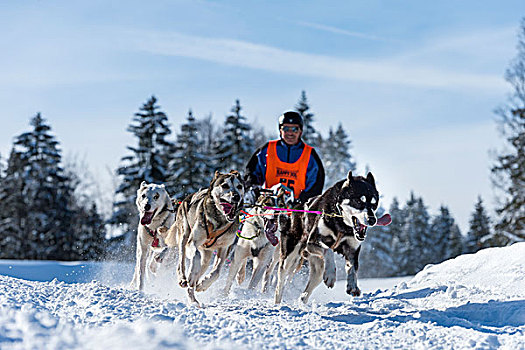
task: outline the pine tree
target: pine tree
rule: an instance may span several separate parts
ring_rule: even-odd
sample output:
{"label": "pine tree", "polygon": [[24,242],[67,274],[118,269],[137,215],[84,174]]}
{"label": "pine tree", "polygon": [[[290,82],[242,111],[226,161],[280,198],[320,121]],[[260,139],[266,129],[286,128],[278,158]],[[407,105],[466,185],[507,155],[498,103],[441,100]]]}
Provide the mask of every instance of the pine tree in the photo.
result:
{"label": "pine tree", "polygon": [[447,255],[445,256],[445,260],[457,257],[463,252],[464,248],[464,239],[457,224],[454,224],[451,228],[449,236],[448,235]]}
{"label": "pine tree", "polygon": [[[362,246],[362,250],[360,256],[361,266],[364,266],[360,270],[360,276],[365,277],[383,277],[392,276],[394,272],[392,245],[393,237],[390,231],[390,226],[376,226],[368,230],[366,239]],[[375,214],[380,217],[384,214],[384,210],[380,207]]]}
{"label": "pine tree", "polygon": [[181,199],[185,197],[189,194],[197,191],[201,188],[208,186],[211,179],[208,178],[209,169],[212,167],[211,160],[201,152],[201,142],[199,141],[202,137],[199,132],[196,120],[190,110],[185,124],[181,125],[180,133],[177,136],[177,140],[175,146],[175,152],[170,167],[172,175],[169,179],[170,187],[173,198]]}
{"label": "pine tree", "polygon": [[484,209],[482,198],[478,196],[478,200],[475,206],[474,211],[471,216],[469,224],[469,230],[466,237],[465,242],[465,253],[474,253],[483,248],[488,247],[488,241],[492,235],[491,232],[491,226],[490,219],[486,212],[485,207]]}
{"label": "pine tree", "polygon": [[241,107],[239,100],[237,100],[231,110],[231,114],[227,116],[223,130],[223,136],[217,143],[215,148],[217,169],[223,171],[227,172],[231,170],[236,170],[243,172],[248,160],[255,148],[251,134],[251,126],[246,122],[246,118],[240,113]]}
{"label": "pine tree", "polygon": [[392,218],[392,223],[385,228],[391,237],[391,249],[392,267],[391,276],[400,276],[405,275],[404,271],[404,267],[406,264],[406,256],[403,255],[407,249],[406,245],[410,243],[405,241],[405,236],[403,233],[403,228],[405,224],[405,212],[400,206],[398,199],[394,196],[389,212]]}
{"label": "pine tree", "polygon": [[492,168],[492,172],[494,176],[494,184],[501,190],[500,205],[497,212],[501,219],[496,226],[493,241],[499,245],[509,245],[516,242],[525,240],[525,17],[521,23],[518,45],[518,54],[506,72],[505,77],[514,90],[505,105],[497,109],[496,113],[500,116],[499,122],[501,133],[505,137],[507,148],[498,155],[496,162]]}
{"label": "pine tree", "polygon": [[91,207],[86,208],[82,207],[76,208],[73,224],[76,232],[74,244],[72,248],[72,255],[75,260],[96,260],[101,258],[105,250],[105,233],[106,235],[104,221],[98,212],[96,205],[92,202]]}
{"label": "pine tree", "polygon": [[220,138],[221,134],[213,120],[211,113],[207,117],[200,119],[196,119],[197,141],[198,151],[203,157],[205,164],[201,175],[202,179],[200,180],[205,188],[212,179],[216,169],[215,164],[215,146]]}
{"label": "pine tree", "polygon": [[429,215],[421,198],[416,198],[413,192],[405,205],[404,212],[405,218],[402,232],[399,241],[400,249],[396,254],[401,254],[399,266],[402,274],[407,275],[415,274],[425,266],[428,247],[426,245],[430,239],[429,220]]}
{"label": "pine tree", "polygon": [[13,149],[8,160],[4,174],[2,174],[2,179],[0,189],[0,233],[0,259],[23,259],[25,255],[23,244],[28,238],[23,236],[26,231],[25,222],[26,224],[25,216],[26,210],[25,206],[23,172],[23,165],[21,159],[21,155]]}
{"label": "pine tree", "polygon": [[336,130],[334,133],[331,127],[329,131],[329,136],[322,147],[323,159],[326,171],[326,184],[330,186],[339,180],[344,179],[349,170],[355,171],[356,167],[356,164],[351,154],[350,155],[351,142],[341,123],[340,122]]}
{"label": "pine tree", "polygon": [[439,214],[434,217],[430,228],[431,236],[431,240],[429,243],[429,247],[431,250],[427,256],[427,260],[426,263],[438,263],[461,254],[463,244],[461,235],[457,226],[447,207],[442,205],[439,210]]}
{"label": "pine tree", "polygon": [[1,154],[0,155],[0,179],[2,179],[2,178],[5,174],[4,175],[6,168],[6,164]]}
{"label": "pine tree", "polygon": [[14,147],[7,172],[7,181],[12,182],[17,187],[10,190],[20,190],[21,196],[14,192],[10,191],[4,195],[17,197],[17,205],[23,205],[23,212],[14,212],[12,219],[19,220],[16,229],[23,231],[24,238],[21,243],[22,258],[31,259],[46,259],[71,260],[71,245],[75,238],[69,232],[71,225],[72,212],[69,206],[72,190],[69,185],[61,165],[61,153],[55,138],[51,133],[51,129],[39,113],[29,122],[34,130],[22,134],[15,138]]}
{"label": "pine tree", "polygon": [[314,114],[310,112],[310,106],[309,106],[305,91],[304,90],[301,92],[301,96],[294,109],[302,116],[304,122],[302,138],[304,142],[310,145],[315,148],[319,148],[320,144],[318,143],[319,139],[318,140],[319,135],[315,129],[313,125],[314,119]]}
{"label": "pine tree", "polygon": [[137,138],[137,147],[127,147],[131,154],[121,158],[122,165],[116,170],[121,179],[121,183],[116,190],[117,198],[113,205],[114,207],[112,216],[108,221],[113,227],[125,242],[123,244],[126,248],[123,254],[128,255],[134,251],[137,220],[137,212],[135,204],[136,191],[143,180],[149,183],[165,184],[169,175],[167,171],[173,145],[165,138],[171,134],[166,114],[160,110],[156,97],[152,96],[133,117],[132,122],[127,129]]}

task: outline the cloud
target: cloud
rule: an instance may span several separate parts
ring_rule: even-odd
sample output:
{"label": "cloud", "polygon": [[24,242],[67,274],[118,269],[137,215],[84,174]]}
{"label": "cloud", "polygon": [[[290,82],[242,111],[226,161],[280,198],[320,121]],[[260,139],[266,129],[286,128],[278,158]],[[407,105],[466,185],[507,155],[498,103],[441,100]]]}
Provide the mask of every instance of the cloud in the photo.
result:
{"label": "cloud", "polygon": [[229,65],[289,74],[321,78],[384,84],[453,90],[473,89],[477,91],[501,92],[505,85],[503,79],[497,75],[465,73],[461,72],[422,66],[406,65],[390,60],[371,60],[363,61],[292,51],[238,40],[193,36],[177,33],[139,32],[127,32],[123,43],[126,47],[158,55],[193,58]]}
{"label": "cloud", "polygon": [[336,34],[364,39],[378,41],[386,41],[391,42],[395,40],[387,39],[372,35],[356,32],[346,30],[331,26],[324,25],[310,22],[298,21],[297,24],[302,26],[320,30],[323,31]]}
{"label": "cloud", "polygon": [[448,57],[460,63],[469,63],[487,61],[498,61],[507,62],[509,58],[514,55],[517,29],[517,26],[506,26],[508,27],[490,28],[485,28],[471,32],[455,33],[450,33],[444,36],[437,37],[422,43],[415,49],[406,51],[396,56],[397,60],[435,60],[441,57]]}

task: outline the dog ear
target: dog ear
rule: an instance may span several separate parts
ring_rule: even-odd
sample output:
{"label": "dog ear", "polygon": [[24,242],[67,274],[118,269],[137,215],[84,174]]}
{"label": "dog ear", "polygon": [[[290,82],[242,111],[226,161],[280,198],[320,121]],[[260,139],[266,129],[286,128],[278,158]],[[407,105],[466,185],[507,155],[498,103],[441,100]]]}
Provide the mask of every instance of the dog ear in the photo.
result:
{"label": "dog ear", "polygon": [[347,175],[347,179],[346,180],[343,184],[343,187],[347,187],[351,185],[350,184],[353,180],[353,178],[352,171],[350,170]]}
{"label": "dog ear", "polygon": [[370,171],[367,175],[366,179],[368,183],[370,183],[374,188],[375,186],[375,180],[373,175]]}

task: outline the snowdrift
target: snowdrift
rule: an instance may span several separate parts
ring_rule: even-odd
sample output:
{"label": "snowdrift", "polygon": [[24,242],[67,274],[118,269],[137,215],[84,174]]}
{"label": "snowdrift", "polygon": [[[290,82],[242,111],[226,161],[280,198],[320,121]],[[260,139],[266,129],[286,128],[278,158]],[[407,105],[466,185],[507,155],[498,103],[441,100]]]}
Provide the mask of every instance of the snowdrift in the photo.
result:
{"label": "snowdrift", "polygon": [[[27,270],[25,279],[16,278],[13,271],[22,271],[13,260],[0,264],[0,349],[84,349],[105,348],[120,349],[223,348],[287,348],[300,349],[313,348],[360,349],[411,348],[440,349],[445,348],[524,349],[525,340],[525,243],[519,243],[509,247],[487,249],[474,254],[461,256],[438,265],[428,266],[414,277],[388,289],[366,289],[367,279],[360,282],[365,292],[362,297],[352,299],[344,294],[344,281],[338,282],[332,291],[321,285],[313,295],[311,304],[303,305],[294,300],[304,285],[300,277],[294,284],[297,288],[291,288],[282,305],[274,306],[271,296],[245,292],[244,286],[237,287],[228,298],[218,297],[219,283],[200,296],[205,305],[202,309],[186,306],[184,292],[168,279],[157,280],[155,284],[162,287],[156,292],[141,293],[127,289],[127,284],[116,283],[107,277],[127,276],[129,265],[120,270],[118,265],[101,266],[97,280],[83,283],[67,283],[56,279],[45,282],[29,279]],[[31,265],[32,277],[53,271],[53,263],[26,263]],[[388,284],[392,280],[374,280],[375,285]],[[55,263],[58,273],[65,266]],[[6,270],[11,272],[10,276],[5,275]],[[103,269],[112,273],[103,274]]]}

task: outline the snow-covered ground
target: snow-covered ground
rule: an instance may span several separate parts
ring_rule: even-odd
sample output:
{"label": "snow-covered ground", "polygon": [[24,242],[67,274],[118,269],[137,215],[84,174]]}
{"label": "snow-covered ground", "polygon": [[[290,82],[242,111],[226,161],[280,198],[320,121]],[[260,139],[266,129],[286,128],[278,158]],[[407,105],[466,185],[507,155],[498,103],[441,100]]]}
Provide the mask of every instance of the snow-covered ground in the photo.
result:
{"label": "snow-covered ground", "polygon": [[300,275],[288,289],[283,304],[274,306],[271,296],[246,292],[243,286],[235,288],[228,298],[221,298],[218,293],[222,280],[198,296],[205,306],[201,309],[185,304],[184,291],[176,285],[172,275],[160,275],[145,294],[128,289],[132,266],[127,264],[34,262],[0,261],[0,349],[166,349],[197,348],[242,349],[246,348],[383,349],[393,348],[406,349],[525,349],[525,243],[519,243],[509,247],[487,249],[474,254],[461,256],[438,265],[430,266],[412,278],[359,280],[364,296],[352,299],[344,293],[345,281],[338,281],[334,289],[329,291],[324,285],[319,286],[307,306],[296,301],[305,280]]}

